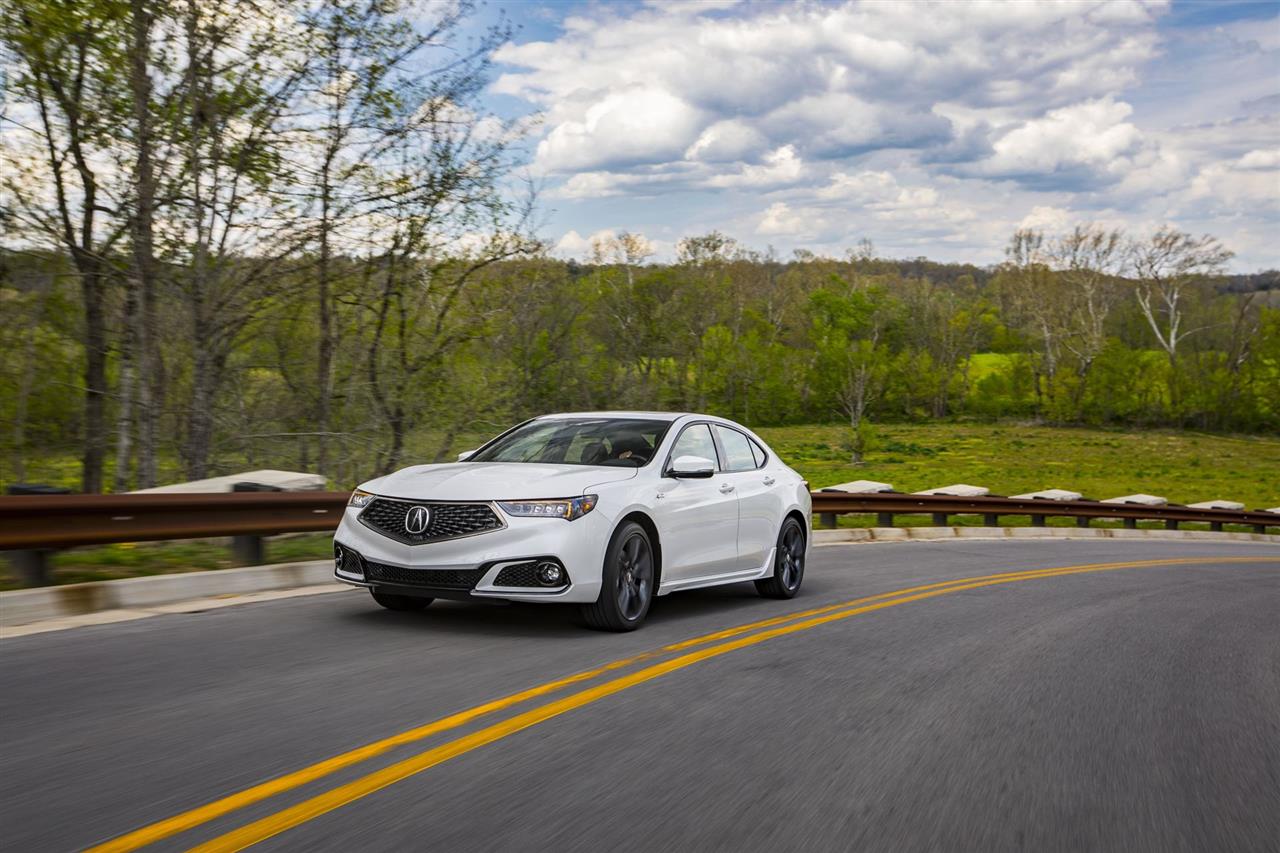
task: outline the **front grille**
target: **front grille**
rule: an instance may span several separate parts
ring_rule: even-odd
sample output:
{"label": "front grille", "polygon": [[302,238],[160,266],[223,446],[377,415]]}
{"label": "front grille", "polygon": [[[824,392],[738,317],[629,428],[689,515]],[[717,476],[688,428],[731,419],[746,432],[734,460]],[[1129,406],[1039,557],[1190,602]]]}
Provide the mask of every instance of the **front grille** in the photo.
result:
{"label": "front grille", "polygon": [[367,581],[375,583],[383,583],[444,589],[470,590],[477,584],[486,571],[482,569],[450,570],[426,569],[411,569],[365,560],[364,565],[364,576]]}
{"label": "front grille", "polygon": [[535,571],[538,561],[531,561],[506,566],[499,573],[493,582],[495,586],[514,587],[542,587],[537,579]]}
{"label": "front grille", "polygon": [[[488,503],[440,503],[416,502],[376,498],[359,514],[359,520],[366,526],[405,544],[420,544],[472,535],[502,528],[504,524]],[[414,506],[425,506],[430,515],[427,527],[420,534],[410,533],[405,527],[406,515]]]}

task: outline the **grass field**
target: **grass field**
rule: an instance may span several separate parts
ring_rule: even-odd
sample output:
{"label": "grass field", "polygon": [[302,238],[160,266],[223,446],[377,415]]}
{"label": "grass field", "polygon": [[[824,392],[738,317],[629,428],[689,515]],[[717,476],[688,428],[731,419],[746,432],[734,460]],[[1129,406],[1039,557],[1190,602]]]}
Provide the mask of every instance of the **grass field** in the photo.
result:
{"label": "grass field", "polygon": [[878,430],[877,448],[868,454],[864,465],[852,465],[842,439],[848,431],[837,426],[765,428],[758,431],[786,461],[816,488],[863,478],[890,483],[899,491],[911,492],[958,482],[989,487],[993,494],[1008,495],[1049,488],[1070,489],[1097,500],[1140,492],[1164,496],[1172,502],[1187,503],[1219,498],[1237,500],[1251,508],[1280,506],[1280,437],[1224,436],[1172,431],[1119,431],[1002,424],[881,425]]}
{"label": "grass field", "polygon": [[[1218,498],[1242,501],[1249,508],[1280,506],[1280,437],[1224,436],[1187,432],[1098,430],[1009,424],[881,425],[875,447],[862,465],[851,465],[845,445],[846,429],[830,425],[763,428],[758,431],[786,461],[806,478],[814,489],[860,478],[887,482],[903,493],[956,483],[986,486],[995,494],[1009,495],[1048,488],[1066,488],[1099,499],[1140,492],[1164,496],[1173,502],[1186,503]],[[225,541],[124,544],[68,550],[53,556],[55,579],[61,583],[222,568],[235,565]],[[331,546],[327,535],[309,534],[274,538],[267,545],[268,559],[275,562],[328,558]],[[17,587],[17,580],[0,563],[0,589]],[[870,517],[842,517],[842,525],[869,525]],[[923,517],[900,519],[904,523],[928,523]],[[956,521],[979,523],[977,518]]]}

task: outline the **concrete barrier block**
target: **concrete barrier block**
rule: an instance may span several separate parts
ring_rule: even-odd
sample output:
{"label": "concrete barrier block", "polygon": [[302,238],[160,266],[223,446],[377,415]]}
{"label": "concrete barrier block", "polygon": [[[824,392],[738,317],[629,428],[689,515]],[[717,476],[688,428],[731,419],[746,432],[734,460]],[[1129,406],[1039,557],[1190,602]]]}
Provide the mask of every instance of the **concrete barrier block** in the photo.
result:
{"label": "concrete barrier block", "polygon": [[964,497],[975,497],[988,495],[990,491],[988,488],[964,484],[953,484],[951,485],[929,489],[912,493],[919,495],[940,495]]}
{"label": "concrete barrier block", "polygon": [[1008,535],[1011,538],[1026,539],[1032,539],[1055,538],[1059,531],[1057,529],[1044,527],[1020,527],[1016,528],[1008,528]]}
{"label": "concrete barrier block", "polygon": [[853,529],[815,530],[813,534],[815,544],[824,544],[838,542],[848,542],[871,541],[870,529],[860,528]]}
{"label": "concrete barrier block", "polygon": [[57,586],[0,593],[0,623],[14,625],[116,609],[144,610],[151,607],[196,599],[223,597],[325,584],[332,581],[332,566],[329,560],[163,575]]}
{"label": "concrete barrier block", "polygon": [[65,615],[62,609],[60,597],[55,594],[56,587],[5,592],[0,600],[0,624],[12,625],[59,617]]}
{"label": "concrete barrier block", "polygon": [[980,538],[984,539],[1001,538],[1006,538],[1008,528],[1000,527],[953,527],[955,537],[961,538]]}
{"label": "concrete barrier block", "polygon": [[903,528],[878,527],[874,528],[869,528],[873,540],[878,541],[904,541],[908,539],[907,529]]}
{"label": "concrete barrier block", "polygon": [[949,527],[914,527],[912,528],[905,528],[910,539],[931,540],[956,538],[955,528]]}
{"label": "concrete barrier block", "polygon": [[893,488],[891,484],[876,481],[862,480],[858,480],[822,488],[821,492],[835,492],[859,494],[892,492]]}
{"label": "concrete barrier block", "polygon": [[1217,499],[1189,504],[1188,508],[1203,509],[1243,510],[1245,506],[1243,503],[1235,501]]}
{"label": "concrete barrier block", "polygon": [[1147,506],[1165,506],[1169,502],[1163,497],[1139,493],[1137,494],[1129,495],[1106,499],[1102,500],[1101,503],[1112,504],[1133,504]]}
{"label": "concrete barrier block", "polygon": [[1034,492],[1010,496],[1014,499],[1027,500],[1037,499],[1063,501],[1072,501],[1081,499],[1082,493],[1060,489],[1047,489]]}

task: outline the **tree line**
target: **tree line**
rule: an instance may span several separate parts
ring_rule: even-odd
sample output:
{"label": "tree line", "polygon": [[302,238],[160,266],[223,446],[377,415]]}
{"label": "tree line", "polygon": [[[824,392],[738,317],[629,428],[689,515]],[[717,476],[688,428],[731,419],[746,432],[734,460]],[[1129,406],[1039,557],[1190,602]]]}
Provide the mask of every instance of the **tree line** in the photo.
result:
{"label": "tree line", "polygon": [[23,480],[34,457],[77,452],[83,491],[124,490],[255,463],[318,470],[343,483],[405,464],[449,458],[463,438],[542,411],[624,408],[708,410],[759,425],[840,420],[849,426],[848,452],[855,460],[875,444],[876,421],[969,417],[1275,432],[1280,415],[1280,316],[1273,275],[1225,277],[1229,253],[1218,240],[1167,229],[1136,236],[1085,224],[1066,234],[1016,233],[1003,264],[991,268],[880,258],[867,242],[838,258],[754,251],[718,232],[682,240],[673,263],[657,263],[645,238],[629,233],[598,241],[587,264],[556,259],[536,236],[533,197],[519,175],[519,142],[529,125],[488,114],[480,101],[493,49],[510,36],[505,23],[467,37],[471,4],[183,0],[0,1],[0,38],[7,68],[0,206],[5,247],[0,256],[0,443],[11,479]]}

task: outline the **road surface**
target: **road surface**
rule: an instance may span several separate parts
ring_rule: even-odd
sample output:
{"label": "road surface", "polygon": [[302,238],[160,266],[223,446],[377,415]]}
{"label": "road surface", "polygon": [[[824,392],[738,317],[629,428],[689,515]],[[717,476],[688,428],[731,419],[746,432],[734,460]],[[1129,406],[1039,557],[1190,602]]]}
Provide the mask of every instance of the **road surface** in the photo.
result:
{"label": "road surface", "polygon": [[[10,639],[0,655],[0,845],[11,851],[76,850],[120,839],[113,849],[554,851],[755,850],[1280,850],[1280,547],[1186,542],[961,541],[815,548],[801,596],[787,603],[758,599],[749,585],[663,597],[643,630],[625,636],[586,632],[555,608],[437,603],[420,615],[382,611],[357,590]],[[1074,565],[1087,570],[1008,575]]]}

